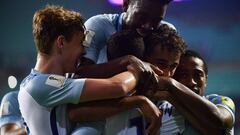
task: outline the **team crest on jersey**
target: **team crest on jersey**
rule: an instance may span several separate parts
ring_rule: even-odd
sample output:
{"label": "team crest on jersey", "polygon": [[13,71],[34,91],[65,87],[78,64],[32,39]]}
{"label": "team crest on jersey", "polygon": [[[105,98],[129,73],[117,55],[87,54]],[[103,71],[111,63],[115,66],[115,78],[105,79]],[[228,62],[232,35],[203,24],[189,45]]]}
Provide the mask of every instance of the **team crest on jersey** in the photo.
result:
{"label": "team crest on jersey", "polygon": [[63,86],[64,85],[65,77],[57,75],[50,75],[46,81],[45,84],[48,85],[59,88]]}

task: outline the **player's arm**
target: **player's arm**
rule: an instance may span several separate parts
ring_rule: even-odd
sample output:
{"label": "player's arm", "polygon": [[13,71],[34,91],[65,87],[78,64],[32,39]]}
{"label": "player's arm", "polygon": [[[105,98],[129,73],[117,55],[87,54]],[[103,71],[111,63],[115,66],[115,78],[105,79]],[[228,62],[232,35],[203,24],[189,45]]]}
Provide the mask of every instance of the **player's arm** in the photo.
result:
{"label": "player's arm", "polygon": [[1,135],[26,135],[27,134],[25,128],[22,128],[17,125],[18,124],[11,123],[10,124],[6,124],[1,127]]}
{"label": "player's arm", "polygon": [[[206,127],[211,127],[220,131],[229,127],[232,127],[233,123],[232,118],[232,116],[230,112],[223,113],[223,110],[218,107],[214,104],[206,99],[198,95],[188,88],[182,84],[171,78],[162,78],[162,80],[160,78],[160,81],[164,80],[168,88],[167,90],[171,95],[172,99],[174,99],[178,104],[175,103],[175,107],[178,109],[179,108],[184,107],[184,109],[179,109],[183,114],[187,113],[189,115],[185,115],[186,118],[190,118],[188,120],[194,125],[206,125]],[[192,121],[190,120],[193,118],[195,117],[198,120]]]}
{"label": "player's arm", "polygon": [[140,86],[144,84],[154,85],[158,81],[156,76],[157,76],[155,72],[163,73],[158,69],[153,67],[152,65],[145,63],[133,56],[131,56],[132,60],[134,60],[134,62],[130,62],[130,63],[126,68],[128,71],[123,72],[112,77],[107,79],[86,79],[81,95],[80,100],[80,102],[105,99],[116,98],[121,97],[126,95],[134,89],[138,81],[138,86]]}
{"label": "player's arm", "polygon": [[89,18],[84,24],[88,32],[89,37],[86,41],[86,42],[89,46],[90,47],[86,48],[86,53],[85,57],[82,61],[82,65],[77,72],[77,74],[79,74],[81,78],[85,77],[98,78],[107,78],[121,72],[126,71],[126,64],[128,63],[128,59],[125,57],[117,59],[107,63],[95,65],[97,62],[100,52],[106,45],[107,39],[105,35],[106,32],[108,32],[107,29],[109,26],[109,20],[106,18],[100,16],[96,16]]}
{"label": "player's arm", "polygon": [[106,62],[108,63],[96,64],[91,60],[87,58],[83,58],[82,62],[82,66],[80,66],[76,74],[79,75],[80,78],[86,77],[97,78],[105,78],[110,77],[116,74],[121,72],[126,71],[126,68],[129,63],[129,59],[132,59],[132,56],[124,56],[119,58]]}
{"label": "player's arm", "polygon": [[[108,63],[96,64],[91,60],[87,58],[83,58],[82,63],[77,72],[80,78],[86,77],[89,78],[107,78],[112,76],[116,74],[127,70],[127,66],[134,63],[134,64],[138,64],[141,63],[139,59],[134,56],[130,55],[125,55],[127,56],[120,57],[116,59],[106,62]],[[147,67],[148,66],[152,66],[150,67],[152,68],[145,72],[153,72],[153,70],[156,74],[161,75],[162,73],[162,71],[156,67],[152,65],[151,64],[147,65],[149,63],[145,63]]]}
{"label": "player's arm", "polygon": [[0,112],[0,134],[3,135],[25,135],[26,133],[26,131],[23,124],[23,120],[21,118],[21,114],[19,108],[18,101],[17,99],[18,93],[14,91],[10,92],[5,95],[4,96],[1,103]]}
{"label": "player's arm", "polygon": [[86,79],[86,80],[83,87],[82,93],[80,97],[80,102],[92,101],[94,100],[109,99],[122,97],[132,92],[136,85],[138,80],[138,75],[137,73],[135,77],[134,74],[131,72],[128,71],[121,73],[114,76],[110,78],[106,79]]}
{"label": "player's arm", "polygon": [[92,121],[101,120],[126,110],[135,108],[139,108],[141,111],[144,117],[148,119],[150,121],[150,125],[147,129],[148,133],[155,133],[159,130],[161,123],[161,118],[162,114],[156,106],[147,98],[143,96],[129,96],[127,97],[109,100],[105,100],[82,103],[77,105],[70,105],[68,109],[68,115],[69,119],[73,122],[81,122]]}
{"label": "player's arm", "polygon": [[149,104],[149,100],[146,97],[142,96],[129,96],[120,98],[115,99],[105,100],[94,101],[90,102],[82,103],[75,105],[73,104],[69,105],[68,112],[70,120],[74,122],[81,122],[92,121],[101,120],[111,116],[115,114],[129,109],[136,108]]}
{"label": "player's arm", "polygon": [[170,102],[186,119],[194,127],[202,134],[205,135],[213,134],[211,135],[219,135],[223,133],[223,130],[219,130],[218,128],[211,126],[208,125],[201,121],[198,116],[200,114],[197,114],[197,116],[190,111],[189,108],[185,108],[187,107],[175,98],[173,96],[170,92],[166,91],[158,91],[155,93],[155,97],[158,97],[159,100],[166,100]]}

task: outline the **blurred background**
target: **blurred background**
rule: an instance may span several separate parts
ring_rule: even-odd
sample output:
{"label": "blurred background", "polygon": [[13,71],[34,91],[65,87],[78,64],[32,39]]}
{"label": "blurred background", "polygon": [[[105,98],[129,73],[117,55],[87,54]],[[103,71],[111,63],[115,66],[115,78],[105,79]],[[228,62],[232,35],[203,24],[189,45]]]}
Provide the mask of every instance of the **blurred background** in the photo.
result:
{"label": "blurred background", "polygon": [[[239,8],[240,4],[240,0],[176,0],[169,5],[169,7],[165,19],[175,25],[180,34],[182,35],[190,48],[196,50],[202,54],[209,64],[209,75],[208,86],[206,90],[206,94],[213,93],[229,96],[234,100],[236,107],[236,117],[235,134],[240,135],[240,116],[239,112],[240,100],[240,12]],[[104,13],[121,13],[121,0],[60,0],[25,0],[21,1],[9,0],[1,0],[0,11],[1,20],[0,31],[0,37],[1,41],[0,50],[0,99],[2,99],[3,95],[8,92],[14,90],[18,90],[21,80],[29,73],[31,68],[33,68],[36,60],[36,52],[32,35],[32,18],[35,11],[43,7],[47,4],[55,4],[63,6],[66,8],[81,12],[86,19],[94,15]]]}

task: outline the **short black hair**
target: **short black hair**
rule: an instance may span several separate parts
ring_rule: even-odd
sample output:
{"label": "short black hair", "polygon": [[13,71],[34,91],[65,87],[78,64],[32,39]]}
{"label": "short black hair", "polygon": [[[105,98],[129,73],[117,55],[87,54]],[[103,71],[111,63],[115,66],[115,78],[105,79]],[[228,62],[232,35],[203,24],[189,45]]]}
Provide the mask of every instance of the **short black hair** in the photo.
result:
{"label": "short black hair", "polygon": [[145,56],[150,56],[153,51],[154,47],[158,45],[162,46],[163,48],[167,48],[172,51],[177,51],[175,52],[183,53],[185,50],[187,46],[185,42],[181,36],[177,33],[177,31],[166,24],[161,24],[158,29],[151,34],[144,38],[145,44]]}
{"label": "short black hair", "polygon": [[201,59],[199,60],[203,60],[202,61],[204,65],[203,64],[204,68],[204,71],[207,76],[208,74],[208,66],[206,62],[202,56],[197,52],[193,50],[186,50],[185,53],[184,52],[181,56],[181,60],[183,57],[188,57],[186,58],[191,57],[195,57]]}
{"label": "short black hair", "polygon": [[112,35],[109,39],[107,43],[107,54],[108,60],[117,59],[115,58],[121,57],[127,55],[133,55],[140,59],[144,58],[143,57],[144,51],[144,42],[142,37],[135,31],[127,30],[122,30],[124,31],[117,32]]}

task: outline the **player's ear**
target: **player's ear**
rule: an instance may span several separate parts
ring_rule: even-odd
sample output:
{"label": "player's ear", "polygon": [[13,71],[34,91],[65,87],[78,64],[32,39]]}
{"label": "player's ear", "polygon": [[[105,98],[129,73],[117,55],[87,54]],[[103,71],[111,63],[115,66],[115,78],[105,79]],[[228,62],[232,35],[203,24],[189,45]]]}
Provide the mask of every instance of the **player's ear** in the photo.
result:
{"label": "player's ear", "polygon": [[124,12],[126,12],[128,8],[130,1],[131,0],[123,0],[123,3],[122,8]]}
{"label": "player's ear", "polygon": [[208,80],[208,75],[206,75],[205,86],[206,88]]}
{"label": "player's ear", "polygon": [[62,48],[64,43],[65,39],[63,35],[61,35],[57,37],[57,46],[58,48]]}
{"label": "player's ear", "polygon": [[56,43],[56,47],[58,51],[56,52],[62,53],[63,46],[65,41],[65,37],[62,35],[61,35],[57,37]]}

